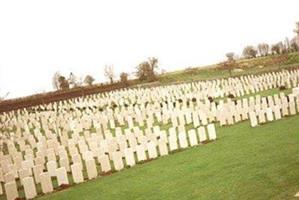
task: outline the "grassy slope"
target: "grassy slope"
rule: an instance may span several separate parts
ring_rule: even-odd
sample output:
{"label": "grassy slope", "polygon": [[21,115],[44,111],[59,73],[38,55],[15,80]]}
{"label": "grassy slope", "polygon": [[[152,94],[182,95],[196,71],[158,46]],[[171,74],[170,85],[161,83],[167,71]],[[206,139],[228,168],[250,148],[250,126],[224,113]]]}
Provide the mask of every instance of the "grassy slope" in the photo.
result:
{"label": "grassy slope", "polygon": [[299,116],[295,116],[260,126],[256,128],[249,128],[249,121],[228,127],[217,127],[218,137],[217,141],[170,155],[145,164],[140,165],[106,177],[102,177],[92,181],[72,187],[66,190],[41,197],[41,199],[103,199],[107,200],[112,199],[291,199],[294,194],[299,190],[299,122],[298,124]]}
{"label": "grassy slope", "polygon": [[[159,81],[163,84],[167,84],[175,82],[180,82],[196,80],[201,80],[221,78],[225,78],[230,76],[229,71],[222,69],[216,69],[216,65],[212,65],[202,68],[195,68],[191,71],[182,70],[173,72],[166,73],[159,76]],[[242,67],[243,71],[237,72],[232,72],[233,76],[245,75],[246,74],[256,74],[271,71],[288,68],[298,66],[299,62],[299,52],[297,52],[288,54],[288,60],[280,65],[266,66],[260,69],[261,63],[265,60],[270,60],[275,56],[271,56],[259,58],[251,59],[244,59],[236,62],[248,63],[250,67],[243,68]]]}

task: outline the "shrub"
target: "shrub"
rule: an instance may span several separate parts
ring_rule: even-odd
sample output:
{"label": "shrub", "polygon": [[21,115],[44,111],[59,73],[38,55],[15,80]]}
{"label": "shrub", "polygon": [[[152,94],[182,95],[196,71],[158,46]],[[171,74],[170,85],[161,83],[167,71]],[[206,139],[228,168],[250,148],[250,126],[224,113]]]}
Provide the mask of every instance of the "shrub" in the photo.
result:
{"label": "shrub", "polygon": [[229,93],[228,98],[234,98],[236,97],[232,94],[230,94]]}

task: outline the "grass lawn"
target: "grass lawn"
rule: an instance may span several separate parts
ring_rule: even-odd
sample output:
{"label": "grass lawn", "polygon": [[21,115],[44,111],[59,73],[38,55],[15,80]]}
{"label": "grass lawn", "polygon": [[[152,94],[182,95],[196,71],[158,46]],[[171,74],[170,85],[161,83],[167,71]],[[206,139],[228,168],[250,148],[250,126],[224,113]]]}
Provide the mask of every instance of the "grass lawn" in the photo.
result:
{"label": "grass lawn", "polygon": [[249,128],[249,120],[233,126],[217,128],[218,140],[195,148],[191,148],[141,165],[115,173],[110,176],[102,177],[70,188],[62,191],[43,196],[39,199],[98,199],[108,200],[111,199],[129,199],[181,199],[264,199],[292,199],[294,195],[299,189],[299,116],[294,116],[270,123],[254,128]]}
{"label": "grass lawn", "polygon": [[[217,65],[210,65],[210,66],[195,68],[192,71],[180,70],[166,73],[159,76],[159,81],[162,85],[165,84],[177,83],[189,81],[214,79],[221,78],[226,78],[230,77],[229,69],[221,69],[217,68],[216,69]],[[232,72],[232,76],[238,76],[252,74],[257,74],[280,70],[284,69],[288,69],[298,67],[299,59],[299,52],[295,52],[293,53],[289,53],[288,56],[289,59],[285,62],[280,64],[281,65],[276,64],[276,65],[265,66],[261,68],[262,64],[261,60],[270,60],[278,56],[271,56],[259,58],[251,59],[246,59],[237,61],[237,65],[240,62],[245,63],[243,62],[249,63],[250,67],[241,68],[244,70],[242,71]]]}

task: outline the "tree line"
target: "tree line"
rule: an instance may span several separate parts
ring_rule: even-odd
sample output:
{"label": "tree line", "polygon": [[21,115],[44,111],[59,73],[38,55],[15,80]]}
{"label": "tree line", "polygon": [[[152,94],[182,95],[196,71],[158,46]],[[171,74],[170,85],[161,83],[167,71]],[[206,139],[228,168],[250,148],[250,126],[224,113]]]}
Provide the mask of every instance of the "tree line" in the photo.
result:
{"label": "tree line", "polygon": [[[294,31],[297,35],[293,38],[290,41],[288,37],[287,37],[283,40],[285,41],[280,41],[274,44],[270,45],[266,43],[261,43],[256,46],[249,45],[244,47],[243,51],[242,52],[242,57],[246,59],[249,59],[259,57],[263,57],[271,55],[281,55],[297,51],[299,50],[299,22],[297,22]],[[237,66],[236,61],[237,56],[234,52],[230,52],[226,54],[226,58],[228,58],[223,62],[221,62],[218,64],[220,68],[227,69],[229,70],[230,76],[231,74],[231,70],[235,67]]]}
{"label": "tree line", "polygon": [[261,43],[256,46],[258,47],[255,47],[251,45],[246,46],[243,50],[242,54],[244,58],[254,58],[260,56],[260,57],[278,54],[276,55],[283,54],[298,51],[299,49],[299,22],[296,23],[296,28],[294,29],[294,33],[296,33],[296,36],[290,40],[287,36],[284,40],[285,41],[280,41],[274,44],[270,45],[266,43]]}
{"label": "tree line", "polygon": [[[68,77],[67,77],[63,75],[58,72],[56,72],[53,77],[52,81],[53,87],[56,90],[63,90],[71,88],[79,87],[84,86],[90,86],[94,84],[95,78],[91,75],[87,75],[84,77],[78,77],[74,75],[75,74],[71,72]],[[157,80],[158,59],[154,57],[149,57],[148,59],[142,62],[138,65],[136,67],[135,76],[141,81],[153,81]],[[120,73],[119,78],[120,79],[115,81],[116,77],[113,65],[106,65],[104,68],[103,72],[104,76],[108,79],[110,84],[112,84],[116,82],[118,82],[126,86],[128,85],[129,74],[125,72]]]}
{"label": "tree line", "polygon": [[[297,36],[290,40],[286,37],[284,41],[280,41],[274,44],[270,45],[266,43],[261,43],[256,46],[249,45],[245,47],[242,52],[242,58],[249,59],[259,57],[263,57],[271,55],[279,55],[297,51],[299,50],[299,22],[297,22],[294,31],[297,35]],[[53,77],[53,87],[57,90],[62,89],[66,89],[83,86],[89,86],[93,85],[95,79],[92,75],[87,75],[83,78],[78,78],[72,73],[70,73],[68,78],[62,75],[58,72],[56,72]],[[148,59],[142,62],[136,66],[135,76],[142,82],[149,82],[156,81],[157,79],[158,59],[155,57],[149,57]],[[104,76],[108,79],[110,84],[117,82],[120,82],[121,84],[128,85],[129,74],[125,72],[120,73],[118,81],[115,80],[116,77],[113,65],[106,65],[103,72]],[[236,55],[233,51],[226,54],[227,59],[223,62],[217,64],[224,69],[228,69],[230,74],[232,69],[237,66],[236,59]]]}

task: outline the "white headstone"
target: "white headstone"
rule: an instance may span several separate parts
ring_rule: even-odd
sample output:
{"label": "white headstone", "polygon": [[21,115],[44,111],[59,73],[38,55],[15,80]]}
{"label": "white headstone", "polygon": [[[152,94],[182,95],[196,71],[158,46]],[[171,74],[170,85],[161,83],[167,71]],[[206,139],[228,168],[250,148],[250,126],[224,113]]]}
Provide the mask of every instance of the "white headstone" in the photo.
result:
{"label": "white headstone", "polygon": [[40,181],[43,194],[44,193],[49,193],[53,191],[53,187],[52,183],[51,178],[48,172],[43,172],[45,173],[41,173],[40,176]]}
{"label": "white headstone", "polygon": [[26,199],[31,199],[37,196],[36,188],[35,185],[34,181],[32,177],[27,177],[22,180],[25,194]]}
{"label": "white headstone", "polygon": [[151,141],[147,143],[148,154],[150,159],[153,159],[157,157],[158,156],[157,151],[156,144],[152,141]]}
{"label": "white headstone", "polygon": [[56,175],[57,164],[56,161],[48,161],[46,165],[47,167],[47,171],[48,171],[50,176],[53,177],[57,176]]}
{"label": "white headstone", "polygon": [[92,179],[97,177],[98,175],[97,169],[96,166],[95,161],[94,159],[90,159],[85,161],[86,167],[88,178],[88,179]]}
{"label": "white headstone", "polygon": [[204,126],[202,126],[197,129],[198,130],[199,142],[203,142],[207,140],[206,131]]}
{"label": "white headstone", "polygon": [[146,153],[145,155],[145,150],[143,145],[137,145],[136,149],[137,157],[137,158],[139,162],[142,161],[147,160]]}
{"label": "white headstone", "polygon": [[209,140],[216,140],[216,134],[215,125],[213,124],[208,124],[207,128],[208,130]]}
{"label": "white headstone", "polygon": [[251,112],[249,112],[249,116],[251,127],[256,127],[258,124],[256,113],[253,111]]}
{"label": "white headstone", "polygon": [[40,174],[43,173],[43,166],[41,165],[35,165],[33,168],[33,172],[35,180],[36,183],[40,183]]}
{"label": "white headstone", "polygon": [[274,120],[273,113],[272,109],[270,108],[266,108],[266,116],[268,121],[273,121]]}
{"label": "white headstone", "polygon": [[196,131],[193,129],[192,129],[188,131],[188,136],[190,144],[190,146],[194,146],[198,145],[198,139],[197,141]]}
{"label": "white headstone", "polygon": [[56,174],[58,185],[60,186],[64,184],[68,185],[69,183],[66,170],[64,167],[59,167],[61,168],[56,169]]}
{"label": "white headstone", "polygon": [[187,148],[188,146],[187,138],[186,137],[186,133],[184,132],[179,132],[178,137],[180,148]]}
{"label": "white headstone", "polygon": [[158,145],[160,156],[163,156],[168,155],[168,149],[166,141],[162,140],[159,140],[158,143]]}
{"label": "white headstone", "polygon": [[178,149],[178,146],[177,139],[176,135],[172,135],[174,136],[169,136],[168,138],[170,151],[173,151]]}
{"label": "white headstone", "polygon": [[81,166],[79,165],[81,164],[76,163],[74,164],[71,165],[72,178],[73,176],[74,183],[82,183],[84,180]]}
{"label": "white headstone", "polygon": [[125,148],[124,151],[125,158],[126,162],[126,166],[127,165],[131,167],[135,165],[136,164],[135,159],[134,153],[132,148]]}
{"label": "white headstone", "polygon": [[108,155],[103,155],[98,157],[98,162],[100,163],[101,167],[101,171],[103,172],[107,172],[111,171],[111,166],[110,161]]}
{"label": "white headstone", "polygon": [[19,197],[19,196],[16,183],[15,181],[11,181],[13,182],[9,182],[4,184],[6,195],[7,200],[14,200]]}
{"label": "white headstone", "polygon": [[124,166],[122,158],[121,152],[116,151],[118,152],[113,152],[112,154],[112,158],[114,165],[115,170],[118,171],[119,171],[124,168]]}

